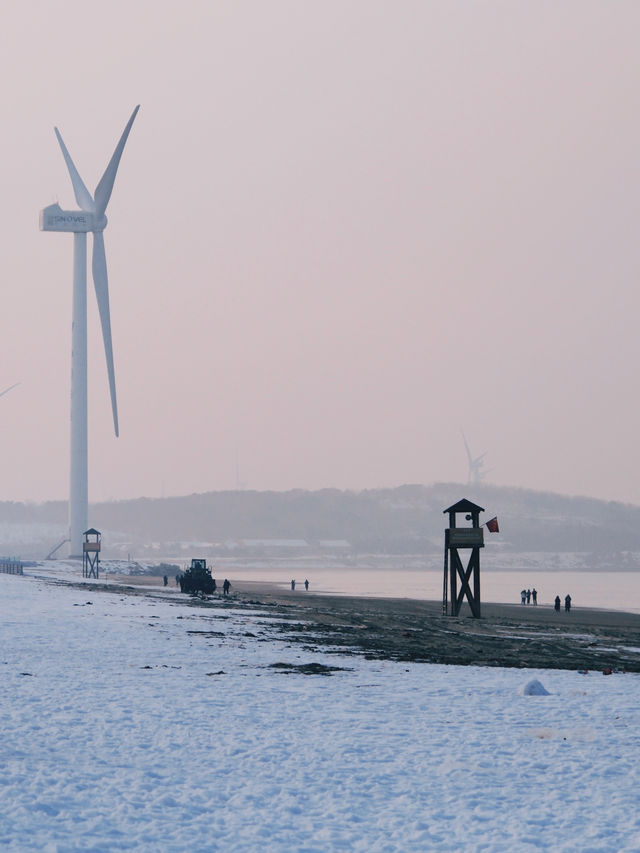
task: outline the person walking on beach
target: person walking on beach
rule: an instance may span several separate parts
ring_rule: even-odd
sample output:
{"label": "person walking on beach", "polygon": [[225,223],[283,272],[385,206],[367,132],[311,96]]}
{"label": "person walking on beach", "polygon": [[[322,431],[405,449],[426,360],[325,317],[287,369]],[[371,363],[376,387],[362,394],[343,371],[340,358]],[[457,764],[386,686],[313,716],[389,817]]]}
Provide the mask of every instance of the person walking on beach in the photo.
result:
{"label": "person walking on beach", "polygon": [[304,582],[305,590],[308,591],[309,586],[309,582],[306,578]]}
{"label": "person walking on beach", "polygon": [[566,612],[570,612],[571,608],[571,597],[568,593],[565,598],[565,610]]}
{"label": "person walking on beach", "polygon": [[521,604],[524,605],[525,605],[526,601],[526,591],[524,588],[521,592]]}
{"label": "person walking on beach", "polygon": [[292,579],[291,582],[291,590],[294,591],[295,591],[295,579]]}
{"label": "person walking on beach", "polygon": [[560,598],[558,594],[555,599],[554,608],[556,612],[560,612],[561,599]]}
{"label": "person walking on beach", "polygon": [[225,578],[223,585],[223,595],[226,596],[228,595],[230,587],[231,586],[229,581]]}
{"label": "person walking on beach", "polygon": [[531,592],[534,607],[535,606],[537,606],[537,591],[534,587]]}

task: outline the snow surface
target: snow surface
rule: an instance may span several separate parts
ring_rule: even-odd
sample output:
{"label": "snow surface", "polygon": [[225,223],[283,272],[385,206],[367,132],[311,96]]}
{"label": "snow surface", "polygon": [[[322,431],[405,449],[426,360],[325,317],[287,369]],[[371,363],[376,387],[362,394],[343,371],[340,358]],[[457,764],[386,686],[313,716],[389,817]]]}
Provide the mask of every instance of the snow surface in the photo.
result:
{"label": "snow surface", "polygon": [[[637,675],[463,667],[371,661],[356,656],[318,652],[277,638],[272,622],[254,611],[194,608],[170,595],[131,596],[53,584],[42,577],[0,575],[2,697],[0,761],[0,848],[7,851],[305,851],[637,851],[640,847],[638,736],[640,717],[640,680]],[[328,665],[346,668],[327,677],[271,667],[275,663]],[[535,677],[550,695],[526,696],[523,689]]]}

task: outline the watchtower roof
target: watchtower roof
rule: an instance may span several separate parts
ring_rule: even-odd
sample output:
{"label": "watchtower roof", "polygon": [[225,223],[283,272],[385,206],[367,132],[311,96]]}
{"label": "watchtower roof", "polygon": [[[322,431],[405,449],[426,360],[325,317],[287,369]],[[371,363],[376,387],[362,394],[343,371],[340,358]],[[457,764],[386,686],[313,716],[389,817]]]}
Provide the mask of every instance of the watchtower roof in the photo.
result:
{"label": "watchtower roof", "polygon": [[460,513],[482,512],[486,511],[483,508],[464,498],[443,511],[443,513]]}

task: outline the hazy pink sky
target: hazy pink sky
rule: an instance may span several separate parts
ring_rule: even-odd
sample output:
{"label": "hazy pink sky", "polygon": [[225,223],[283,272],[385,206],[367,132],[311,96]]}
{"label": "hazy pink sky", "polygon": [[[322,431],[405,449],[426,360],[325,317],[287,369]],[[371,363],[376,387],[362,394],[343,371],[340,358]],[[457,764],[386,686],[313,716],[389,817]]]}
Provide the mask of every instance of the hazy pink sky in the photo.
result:
{"label": "hazy pink sky", "polygon": [[123,157],[108,212],[107,246],[121,437],[113,435],[104,357],[92,287],[89,293],[90,351],[90,500],[180,494],[236,487],[236,457],[241,479],[254,489],[353,488],[467,480],[462,428],[476,454],[485,450],[490,482],[640,503],[638,390],[640,279],[640,3],[630,2],[489,2],[340,0],[269,2],[135,2],[10,2],[4,5],[0,57],[3,122],[0,389],[20,380],[21,385],[0,400],[2,431],[0,500],[67,498],[68,488],[72,236],[38,232],[39,209],[54,201],[75,208],[70,182],[52,127],[57,124],[88,187],[94,190],[134,105],[142,105]]}

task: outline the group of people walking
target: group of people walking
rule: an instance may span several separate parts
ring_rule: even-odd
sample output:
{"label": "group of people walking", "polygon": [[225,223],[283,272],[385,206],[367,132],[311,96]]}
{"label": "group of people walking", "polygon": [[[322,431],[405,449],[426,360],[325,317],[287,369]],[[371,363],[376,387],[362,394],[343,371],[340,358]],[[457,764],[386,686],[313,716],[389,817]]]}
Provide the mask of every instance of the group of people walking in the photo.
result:
{"label": "group of people walking", "polygon": [[532,603],[533,605],[537,605],[537,591],[534,587],[533,589],[523,589],[521,592],[521,605],[528,605]]}
{"label": "group of people walking", "polygon": [[[521,605],[527,605],[532,604],[537,606],[537,590],[534,588],[530,589],[523,589],[521,592]],[[567,594],[564,600],[564,608],[566,612],[570,612],[571,608],[571,596]],[[556,612],[560,612],[561,606],[561,599],[559,595],[556,595],[554,602],[554,608]]]}

